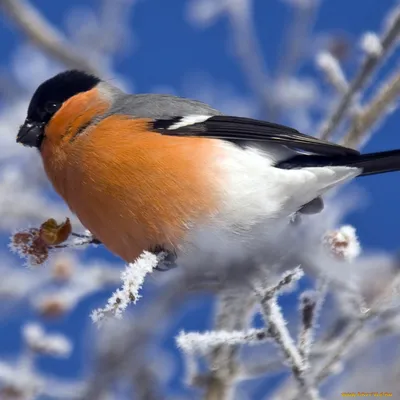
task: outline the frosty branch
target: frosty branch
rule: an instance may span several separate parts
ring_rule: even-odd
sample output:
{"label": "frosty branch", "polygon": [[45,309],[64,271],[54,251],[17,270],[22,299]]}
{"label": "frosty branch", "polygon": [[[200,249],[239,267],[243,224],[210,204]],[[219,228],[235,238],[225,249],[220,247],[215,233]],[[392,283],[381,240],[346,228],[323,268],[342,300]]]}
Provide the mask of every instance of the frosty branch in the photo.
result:
{"label": "frosty branch", "polygon": [[397,5],[390,13],[388,17],[388,26],[382,35],[378,40],[380,43],[380,51],[376,51],[376,40],[367,42],[363,41],[363,48],[367,43],[367,49],[372,49],[366,53],[365,58],[361,67],[355,78],[350,83],[346,91],[331,114],[323,124],[319,136],[325,140],[330,138],[345,116],[354,99],[364,87],[375,72],[377,68],[386,58],[392,49],[397,45],[400,32],[400,10]]}
{"label": "frosty branch", "polygon": [[0,5],[10,18],[25,34],[31,41],[61,63],[70,68],[82,69],[95,74],[99,73],[98,69],[83,56],[77,52],[60,31],[50,24],[28,1],[22,0],[1,0]]}

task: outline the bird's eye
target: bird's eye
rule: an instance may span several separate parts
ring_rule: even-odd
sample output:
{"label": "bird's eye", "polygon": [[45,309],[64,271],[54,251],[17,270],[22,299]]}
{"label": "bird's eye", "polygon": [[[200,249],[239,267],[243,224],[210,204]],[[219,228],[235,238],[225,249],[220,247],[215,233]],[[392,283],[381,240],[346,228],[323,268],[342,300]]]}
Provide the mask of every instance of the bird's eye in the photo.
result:
{"label": "bird's eye", "polygon": [[54,114],[61,106],[61,103],[60,103],[53,101],[49,101],[45,103],[45,107],[44,108],[46,112],[50,114]]}

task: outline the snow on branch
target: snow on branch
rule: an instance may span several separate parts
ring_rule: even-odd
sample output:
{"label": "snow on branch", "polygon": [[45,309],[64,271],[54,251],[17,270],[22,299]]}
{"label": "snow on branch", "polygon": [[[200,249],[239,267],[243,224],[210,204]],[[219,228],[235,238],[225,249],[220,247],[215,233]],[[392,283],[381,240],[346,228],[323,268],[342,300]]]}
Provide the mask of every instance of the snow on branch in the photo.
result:
{"label": "snow on branch", "polygon": [[263,329],[251,329],[247,331],[210,331],[202,333],[193,332],[191,333],[182,332],[177,336],[176,340],[178,347],[187,353],[195,354],[198,353],[204,355],[208,354],[216,347],[223,345],[231,346],[245,344],[253,345],[262,343],[270,339],[270,334]]}
{"label": "snow on branch", "polygon": [[378,57],[380,56],[383,50],[382,48],[382,44],[377,34],[373,32],[367,32],[362,36],[361,41],[361,47],[368,55]]}
{"label": "snow on branch", "polygon": [[339,61],[330,53],[325,51],[318,54],[316,60],[317,65],[324,73],[329,83],[340,93],[345,93],[348,89],[348,82],[341,67]]}
{"label": "snow on branch", "polygon": [[286,323],[277,302],[277,297],[282,289],[286,286],[294,283],[302,277],[302,271],[298,266],[297,268],[284,274],[277,284],[263,292],[259,289],[255,289],[259,297],[263,315],[269,328],[269,331],[273,338],[281,348],[287,360],[290,364],[293,370],[295,370],[297,375],[301,375],[304,370],[304,366],[302,364],[302,358],[295,345],[286,326]]}
{"label": "snow on branch", "polygon": [[257,294],[260,300],[262,314],[268,326],[268,332],[280,348],[286,360],[290,366],[294,377],[299,385],[300,388],[306,398],[310,400],[315,400],[319,399],[318,389],[310,384],[307,372],[307,365],[304,360],[304,358],[299,349],[294,342],[286,325],[286,321],[278,304],[277,297],[283,290],[291,286],[301,278],[303,274],[301,269],[298,267],[293,270],[284,273],[278,283],[265,291],[260,290],[260,288],[255,288]]}
{"label": "snow on branch", "polygon": [[[191,333],[181,332],[176,338],[177,345],[182,351],[186,367],[186,380],[188,384],[199,386],[205,390],[204,398],[221,400],[230,399],[237,380],[240,367],[237,357],[240,346],[245,344],[254,345],[263,343],[269,339],[269,333],[264,329],[256,329],[248,328],[255,303],[255,297],[250,289],[243,290],[236,288],[222,291],[218,298],[215,319],[215,331],[200,333]],[[209,361],[210,371],[206,374],[200,374],[195,357],[197,355],[202,355]]]}
{"label": "snow on branch", "polygon": [[354,117],[351,125],[342,142],[345,146],[352,147],[358,147],[368,134],[376,125],[380,121],[384,119],[384,117],[394,109],[396,101],[400,95],[400,73],[396,71],[388,80],[384,82],[381,88],[371,101],[358,112]]}
{"label": "snow on branch", "polygon": [[263,296],[263,300],[268,300],[271,298],[275,297],[285,291],[289,292],[293,290],[293,286],[303,277],[304,273],[300,267],[297,267],[292,270],[284,272],[281,278],[277,284],[267,289]]}
{"label": "snow on branch", "polygon": [[145,277],[155,269],[164,259],[166,254],[162,252],[158,254],[154,254],[145,250],[137,259],[134,263],[129,263],[121,274],[122,288],[118,289],[109,299],[107,304],[104,308],[100,308],[93,311],[91,315],[92,321],[98,325],[99,325],[108,317],[113,316],[117,318],[121,318],[123,313],[130,303],[135,304],[141,296],[140,296],[139,292],[142,287]]}
{"label": "snow on branch", "polygon": [[374,73],[379,65],[384,61],[386,57],[393,48],[397,46],[400,32],[400,8],[397,5],[390,13],[390,22],[386,30],[381,37],[372,37],[370,34],[363,38],[363,47],[366,52],[366,56],[362,65],[356,76],[350,84],[347,90],[331,114],[323,124],[321,131],[318,136],[325,140],[330,138],[335,130],[341,122],[352,103],[355,97],[363,88]]}

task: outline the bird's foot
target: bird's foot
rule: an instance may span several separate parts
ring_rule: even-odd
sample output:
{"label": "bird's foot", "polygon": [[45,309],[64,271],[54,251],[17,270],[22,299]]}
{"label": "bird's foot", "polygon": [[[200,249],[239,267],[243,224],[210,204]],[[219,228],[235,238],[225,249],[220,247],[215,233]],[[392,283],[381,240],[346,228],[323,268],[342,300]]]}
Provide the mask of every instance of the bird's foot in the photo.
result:
{"label": "bird's foot", "polygon": [[149,249],[149,251],[155,254],[157,254],[164,253],[165,255],[162,260],[159,263],[154,269],[161,272],[169,271],[170,270],[177,267],[176,261],[177,257],[176,253],[173,251],[166,249],[164,246],[160,245],[153,246],[155,247]]}

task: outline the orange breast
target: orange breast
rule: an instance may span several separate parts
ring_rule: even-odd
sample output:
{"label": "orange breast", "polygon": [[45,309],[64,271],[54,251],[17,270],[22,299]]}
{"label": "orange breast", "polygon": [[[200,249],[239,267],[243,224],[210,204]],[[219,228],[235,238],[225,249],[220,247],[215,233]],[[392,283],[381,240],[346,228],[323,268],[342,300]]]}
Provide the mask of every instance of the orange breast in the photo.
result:
{"label": "orange breast", "polygon": [[87,133],[79,136],[73,142],[67,141],[61,146],[48,141],[44,143],[42,154],[46,171],[56,189],[85,226],[113,252],[127,261],[132,261],[144,250],[160,245],[176,250],[185,239],[187,232],[193,224],[206,223],[212,214],[217,211],[220,199],[218,192],[218,181],[214,178],[219,171],[214,161],[219,153],[214,141],[209,139],[165,136],[147,131],[149,121],[126,119],[115,115],[102,121]]}

